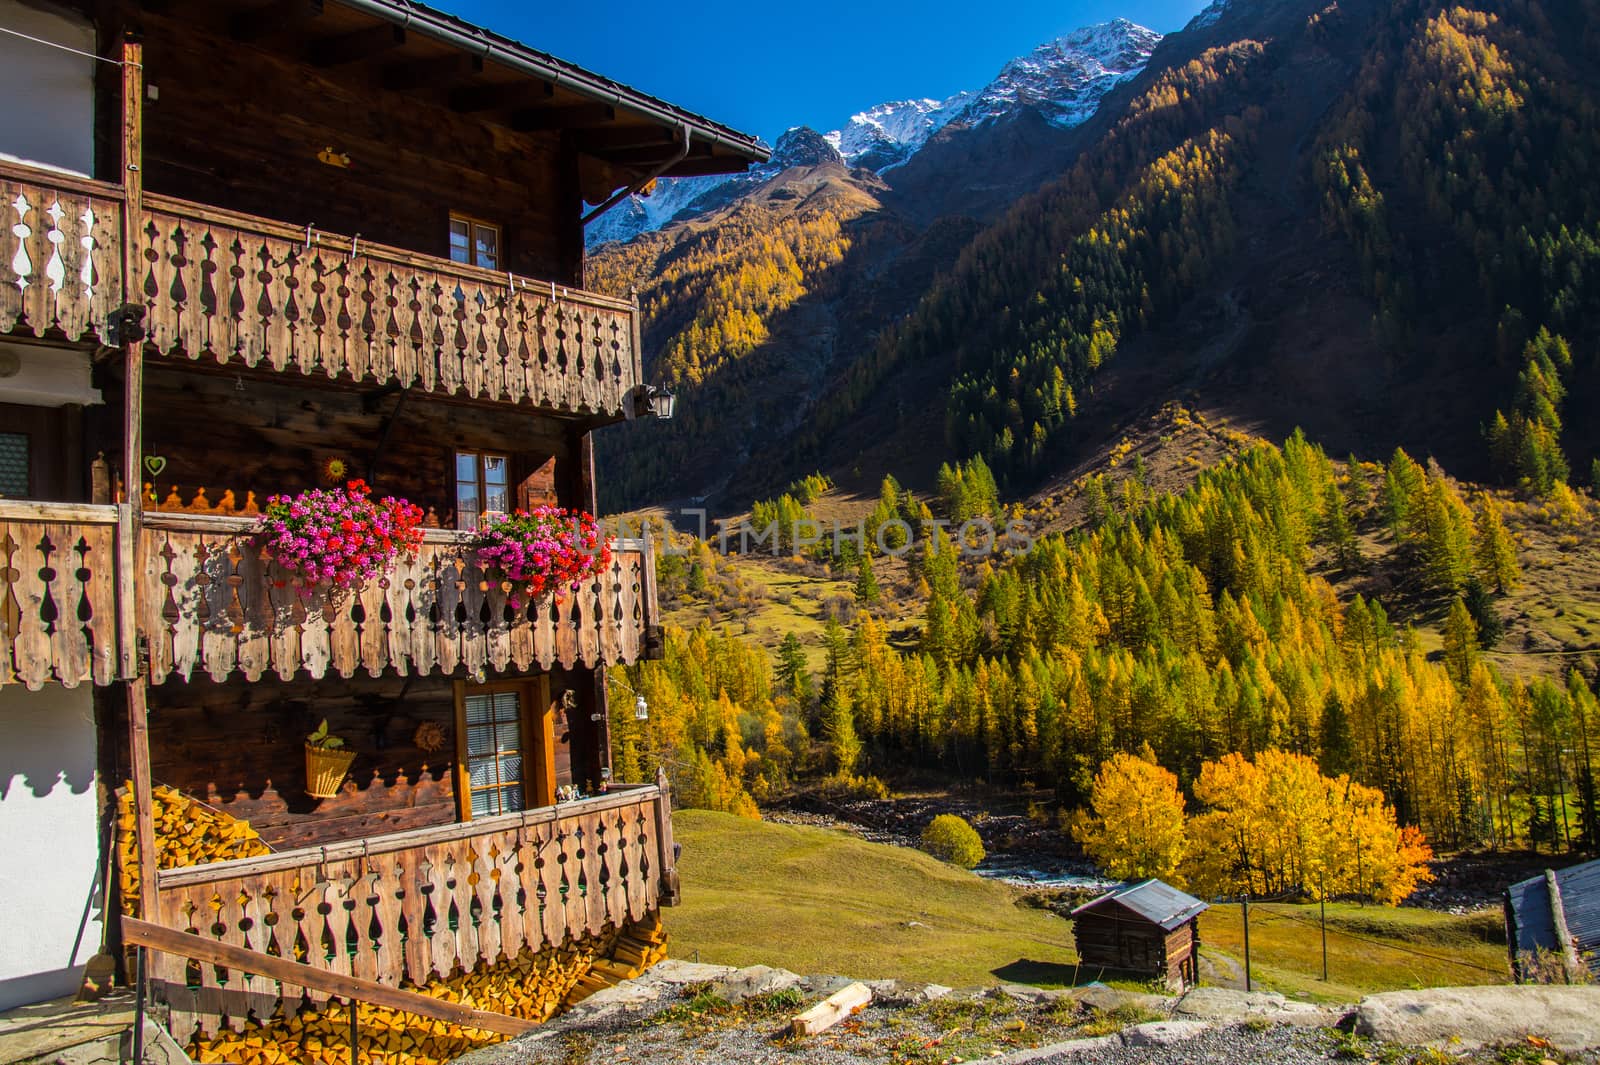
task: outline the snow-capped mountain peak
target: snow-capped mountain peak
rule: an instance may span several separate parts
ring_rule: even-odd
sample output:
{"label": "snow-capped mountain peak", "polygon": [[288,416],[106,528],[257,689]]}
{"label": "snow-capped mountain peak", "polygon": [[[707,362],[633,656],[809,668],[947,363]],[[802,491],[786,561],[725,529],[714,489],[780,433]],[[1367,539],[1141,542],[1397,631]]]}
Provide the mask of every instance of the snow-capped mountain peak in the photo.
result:
{"label": "snow-capped mountain peak", "polygon": [[825,138],[850,165],[882,170],[904,160],[965,108],[974,94],[964,91],[943,101],[927,98],[883,103],[851,117],[843,128],[826,134]]}
{"label": "snow-capped mountain peak", "polygon": [[[977,92],[963,91],[945,99],[917,98],[883,103],[852,116],[840,129],[820,135],[805,127],[794,127],[779,138],[770,162],[740,175],[662,180],[651,198],[632,197],[589,226],[586,236],[589,246],[632,237],[730,201],[743,188],[755,186],[794,166],[813,166],[838,160],[853,168],[867,168],[882,174],[904,163],[947,125],[978,127],[1031,108],[1062,129],[1077,125],[1091,117],[1110,88],[1141,71],[1162,35],[1121,18],[1070,32],[1006,63],[995,80]],[[1219,8],[1229,0],[1215,0],[1211,8]]]}
{"label": "snow-capped mountain peak", "polygon": [[1027,55],[1008,62],[995,80],[982,90],[960,118],[973,126],[1011,114],[1024,107],[1034,107],[1055,125],[1069,127],[1083,122],[1094,113],[1106,91],[1143,68],[1162,36],[1120,17],[1106,23],[1082,28],[1039,46]]}

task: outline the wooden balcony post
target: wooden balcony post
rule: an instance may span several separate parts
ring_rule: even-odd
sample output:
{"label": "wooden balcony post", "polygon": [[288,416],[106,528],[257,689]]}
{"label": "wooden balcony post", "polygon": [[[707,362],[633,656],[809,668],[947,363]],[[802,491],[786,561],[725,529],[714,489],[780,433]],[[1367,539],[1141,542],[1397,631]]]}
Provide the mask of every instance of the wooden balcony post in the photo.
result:
{"label": "wooden balcony post", "polygon": [[124,194],[122,224],[123,300],[117,336],[124,353],[124,508],[119,519],[119,610],[121,619],[123,673],[126,678],[130,770],[140,882],[140,916],[153,919],[157,904],[157,865],[153,826],[153,806],[149,748],[147,695],[148,679],[139,665],[137,628],[139,549],[142,513],[142,437],[143,341],[142,310],[137,309],[137,233],[142,213],[142,109],[144,90],[141,41],[127,36],[122,43],[122,145]]}
{"label": "wooden balcony post", "polygon": [[676,850],[671,821],[670,783],[664,767],[657,767],[656,783],[659,793],[655,806],[656,812],[656,834],[659,850],[658,868],[659,872],[659,904],[664,905],[676,905],[680,898],[679,880],[676,868]]}

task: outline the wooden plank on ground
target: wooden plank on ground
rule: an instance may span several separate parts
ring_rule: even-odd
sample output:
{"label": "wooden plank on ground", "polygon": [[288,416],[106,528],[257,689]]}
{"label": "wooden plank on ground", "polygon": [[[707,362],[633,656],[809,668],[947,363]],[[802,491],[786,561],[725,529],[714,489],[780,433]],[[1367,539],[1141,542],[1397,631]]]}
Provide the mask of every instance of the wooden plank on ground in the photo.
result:
{"label": "wooden plank on ground", "polygon": [[848,985],[823,1001],[791,1019],[791,1030],[795,1036],[816,1035],[870,1005],[872,996],[871,989],[864,983],[856,982]]}

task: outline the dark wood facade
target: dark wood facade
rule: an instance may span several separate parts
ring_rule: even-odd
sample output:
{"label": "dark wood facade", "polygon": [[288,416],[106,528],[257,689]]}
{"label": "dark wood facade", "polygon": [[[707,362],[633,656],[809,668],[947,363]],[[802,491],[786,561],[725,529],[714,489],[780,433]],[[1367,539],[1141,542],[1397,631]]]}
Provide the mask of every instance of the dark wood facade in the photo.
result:
{"label": "dark wood facade", "polygon": [[[93,25],[105,63],[96,65],[93,176],[0,161],[0,339],[89,360],[104,405],[29,407],[25,419],[35,458],[24,499],[0,499],[0,685],[95,685],[102,777],[129,784],[140,915],[248,952],[276,889],[339,891],[376,869],[390,886],[370,896],[372,927],[420,929],[428,891],[471,916],[431,937],[376,936],[372,950],[308,958],[305,989],[278,988],[207,967],[204,992],[184,991],[185,959],[166,956],[154,971],[175,1007],[208,1029],[274,998],[327,997],[314,968],[394,985],[642,919],[677,892],[665,780],[628,787],[611,780],[604,670],[643,659],[660,643],[650,544],[615,541],[612,567],[581,588],[522,604],[477,564],[456,519],[458,455],[504,456],[512,506],[595,507],[591,433],[645,409],[637,302],[583,292],[583,211],[657,175],[734,172],[766,155],[753,140],[433,10],[397,0],[250,4],[221,0],[69,2]],[[423,549],[348,593],[290,586],[251,539],[252,520],[268,497],[357,477],[428,512]],[[150,797],[157,782],[248,823],[276,853],[248,860],[158,871]],[[485,788],[470,775],[465,704],[488,693],[518,692],[524,804],[472,814]],[[308,796],[304,737],[323,719],[356,756],[336,796]],[[194,900],[215,896],[257,909],[197,923]],[[452,239],[452,219],[468,220],[466,262]],[[556,806],[565,785],[585,797]]]}

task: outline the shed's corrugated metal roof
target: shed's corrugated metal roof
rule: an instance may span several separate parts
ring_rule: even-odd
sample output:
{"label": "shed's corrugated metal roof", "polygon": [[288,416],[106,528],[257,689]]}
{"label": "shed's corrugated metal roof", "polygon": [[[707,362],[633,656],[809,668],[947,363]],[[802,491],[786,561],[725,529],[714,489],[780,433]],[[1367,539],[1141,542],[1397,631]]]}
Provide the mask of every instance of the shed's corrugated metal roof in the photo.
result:
{"label": "shed's corrugated metal roof", "polygon": [[[1600,861],[1593,861],[1556,871],[1555,876],[1567,925],[1580,956],[1600,953]],[[1507,930],[1518,952],[1558,950],[1546,880],[1542,874],[1507,887],[1506,893],[1512,927]],[[1597,962],[1591,959],[1590,968],[1595,969]]]}
{"label": "shed's corrugated metal roof", "polygon": [[1073,910],[1075,916],[1113,901],[1157,925],[1165,931],[1171,931],[1208,908],[1208,904],[1158,880],[1149,880],[1124,884],[1100,897]]}

